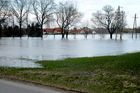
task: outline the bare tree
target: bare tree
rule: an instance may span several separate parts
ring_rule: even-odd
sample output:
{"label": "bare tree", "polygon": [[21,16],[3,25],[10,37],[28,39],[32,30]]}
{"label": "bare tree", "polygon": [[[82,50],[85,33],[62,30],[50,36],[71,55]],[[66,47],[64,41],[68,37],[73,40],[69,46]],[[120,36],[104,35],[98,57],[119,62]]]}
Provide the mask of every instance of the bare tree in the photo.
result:
{"label": "bare tree", "polygon": [[68,38],[68,34],[69,28],[75,24],[76,22],[77,24],[77,22],[81,16],[80,11],[79,13],[76,7],[75,7],[73,3],[67,2],[63,3],[59,3],[59,5],[57,9],[56,15],[57,19],[57,23],[60,28],[61,28],[62,40],[65,36],[66,33],[66,38]]}
{"label": "bare tree", "polygon": [[97,25],[104,28],[108,31],[110,35],[110,39],[112,39],[112,35],[114,34],[118,27],[116,16],[113,8],[111,7],[113,6],[107,5],[103,7],[103,12],[96,11],[98,12],[93,14],[93,18],[92,21]]}
{"label": "bare tree", "polygon": [[117,40],[117,35],[119,32],[120,36],[120,40],[122,40],[122,38],[123,28],[127,25],[126,22],[126,18],[125,20],[126,17],[125,12],[120,10],[120,6],[118,6],[118,8],[116,12],[116,16],[115,14],[116,17],[115,17],[117,21],[116,22],[117,29],[116,32],[116,38]]}
{"label": "bare tree", "polygon": [[9,16],[9,12],[8,14],[9,10],[9,6],[8,8],[9,1],[7,0],[0,0],[0,38],[2,35],[2,25],[8,17]]}
{"label": "bare tree", "polygon": [[13,14],[15,17],[19,25],[20,34],[20,38],[22,35],[22,28],[23,24],[26,20],[29,13],[30,7],[30,3],[31,5],[30,0],[13,0],[15,1],[11,2],[12,10]]}
{"label": "bare tree", "polygon": [[6,18],[8,13],[7,14],[8,4],[9,2],[5,0],[0,0],[0,23],[3,23]]}
{"label": "bare tree", "polygon": [[37,22],[40,24],[41,30],[41,38],[43,35],[43,25],[49,22],[50,22],[51,18],[52,20],[52,16],[54,13],[55,5],[54,0],[34,0],[33,3],[33,7],[34,13],[36,17]]}

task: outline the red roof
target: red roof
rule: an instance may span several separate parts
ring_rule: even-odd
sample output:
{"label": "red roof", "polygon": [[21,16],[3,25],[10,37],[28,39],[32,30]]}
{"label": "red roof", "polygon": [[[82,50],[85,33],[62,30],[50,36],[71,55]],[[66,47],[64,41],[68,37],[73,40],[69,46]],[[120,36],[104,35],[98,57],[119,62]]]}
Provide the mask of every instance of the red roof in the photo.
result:
{"label": "red roof", "polygon": [[51,33],[55,32],[53,31],[55,30],[51,28],[48,28],[44,29],[44,32]]}
{"label": "red roof", "polygon": [[73,28],[75,29],[70,30],[70,33],[79,33],[83,30],[79,29]]}
{"label": "red roof", "polygon": [[54,32],[61,33],[62,32],[61,28],[54,28]]}
{"label": "red roof", "polygon": [[61,33],[61,28],[46,28],[45,27],[44,32],[51,33]]}

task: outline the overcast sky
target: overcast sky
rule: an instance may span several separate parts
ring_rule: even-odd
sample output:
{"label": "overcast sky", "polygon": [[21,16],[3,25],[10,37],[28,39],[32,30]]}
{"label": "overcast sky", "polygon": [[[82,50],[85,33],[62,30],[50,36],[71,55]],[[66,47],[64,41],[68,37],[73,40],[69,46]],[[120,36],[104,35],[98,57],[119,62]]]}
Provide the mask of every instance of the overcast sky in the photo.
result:
{"label": "overcast sky", "polygon": [[[68,0],[69,1],[71,1],[78,4],[76,4],[78,9],[78,10],[84,14],[83,21],[85,22],[89,22],[91,18],[92,14],[93,13],[97,11],[97,10],[101,10],[103,6],[107,5],[111,5],[114,9],[117,9],[118,5],[122,7],[121,9],[125,11],[127,16],[127,19],[128,27],[132,27],[133,25],[133,18],[135,14],[136,13],[139,18],[137,20],[138,26],[140,26],[140,21],[139,23],[140,17],[140,0]],[[63,1],[67,1],[67,0],[56,0],[56,2]]]}

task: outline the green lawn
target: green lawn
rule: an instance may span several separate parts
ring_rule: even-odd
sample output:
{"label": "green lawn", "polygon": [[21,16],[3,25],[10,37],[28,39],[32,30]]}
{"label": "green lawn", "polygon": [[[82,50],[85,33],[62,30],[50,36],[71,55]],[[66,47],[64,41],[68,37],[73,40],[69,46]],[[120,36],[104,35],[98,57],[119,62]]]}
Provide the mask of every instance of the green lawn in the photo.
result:
{"label": "green lawn", "polygon": [[31,68],[26,69],[12,68],[0,68],[0,76],[3,77],[16,79],[21,80],[26,80],[33,81],[46,85],[48,85],[62,88],[84,92],[93,93],[140,93],[140,53],[130,53],[132,54],[127,54],[115,56],[92,57],[86,58],[69,58],[64,60],[48,61],[42,61],[38,62],[43,66],[43,68],[29,69]]}

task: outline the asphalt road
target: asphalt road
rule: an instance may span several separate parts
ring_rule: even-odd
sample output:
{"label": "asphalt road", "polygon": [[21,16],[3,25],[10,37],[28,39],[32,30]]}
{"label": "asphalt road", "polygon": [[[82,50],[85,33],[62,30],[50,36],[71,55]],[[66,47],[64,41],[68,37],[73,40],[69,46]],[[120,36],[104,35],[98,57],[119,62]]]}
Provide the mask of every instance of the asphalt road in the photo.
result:
{"label": "asphalt road", "polygon": [[37,86],[29,84],[25,84],[17,82],[4,80],[0,80],[0,93],[71,93],[69,92],[64,91],[57,89],[50,88],[48,87],[49,88],[45,87]]}

